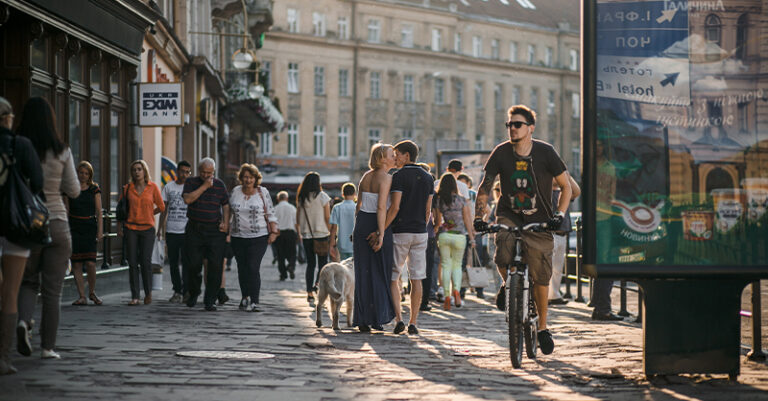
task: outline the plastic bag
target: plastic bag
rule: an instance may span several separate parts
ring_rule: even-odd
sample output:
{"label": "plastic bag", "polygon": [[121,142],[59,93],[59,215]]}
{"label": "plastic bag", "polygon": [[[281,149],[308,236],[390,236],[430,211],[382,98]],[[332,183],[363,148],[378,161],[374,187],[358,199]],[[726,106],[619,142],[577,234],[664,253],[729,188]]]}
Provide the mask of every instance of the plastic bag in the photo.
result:
{"label": "plastic bag", "polygon": [[165,240],[157,238],[155,241],[152,254],[151,261],[153,272],[158,271],[162,271],[162,268],[165,262],[166,251],[165,250]]}
{"label": "plastic bag", "polygon": [[303,242],[299,241],[298,243],[297,252],[297,260],[299,264],[303,264],[307,262],[306,257],[305,248],[304,250]]}

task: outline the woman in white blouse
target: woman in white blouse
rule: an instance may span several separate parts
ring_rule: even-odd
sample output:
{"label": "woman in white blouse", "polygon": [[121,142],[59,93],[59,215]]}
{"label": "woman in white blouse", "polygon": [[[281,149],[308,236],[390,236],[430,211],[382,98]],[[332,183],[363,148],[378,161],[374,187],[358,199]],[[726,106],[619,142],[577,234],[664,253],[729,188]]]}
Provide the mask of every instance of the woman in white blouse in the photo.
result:
{"label": "woman in white blouse", "polygon": [[241,167],[238,174],[238,180],[240,184],[233,189],[230,196],[230,204],[232,220],[230,225],[231,245],[238,265],[238,276],[242,298],[239,309],[255,312],[259,312],[259,296],[261,280],[259,271],[262,259],[269,244],[273,242],[279,233],[277,225],[277,221],[270,195],[267,189],[260,186],[262,177],[257,167],[252,164],[245,163]]}

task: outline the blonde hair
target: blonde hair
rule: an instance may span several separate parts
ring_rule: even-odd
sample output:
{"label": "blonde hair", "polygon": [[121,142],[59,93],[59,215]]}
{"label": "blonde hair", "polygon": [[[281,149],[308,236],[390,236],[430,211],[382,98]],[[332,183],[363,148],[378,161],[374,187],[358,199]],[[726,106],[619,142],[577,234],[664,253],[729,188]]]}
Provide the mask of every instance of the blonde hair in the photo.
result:
{"label": "blonde hair", "polygon": [[394,149],[392,145],[380,143],[377,143],[372,146],[368,165],[371,170],[376,169],[380,167],[382,161],[386,156],[386,149]]}
{"label": "blonde hair", "polygon": [[241,165],[241,166],[237,175],[239,183],[242,185],[243,183],[243,176],[246,171],[255,177],[255,186],[259,186],[262,180],[262,176],[258,169],[255,165],[249,163],[245,163]]}
{"label": "blonde hair", "polygon": [[[130,164],[129,169],[129,174],[133,166],[140,163],[144,171],[145,184],[148,184],[151,180],[149,169],[147,164],[144,160],[140,159],[136,160]],[[128,182],[133,182],[133,178],[131,174]]]}
{"label": "blonde hair", "polygon": [[89,176],[87,183],[89,186],[94,185],[93,176],[94,178],[94,170],[92,164],[87,161],[80,161],[76,167],[76,171],[78,171],[82,168],[86,170],[88,172]]}

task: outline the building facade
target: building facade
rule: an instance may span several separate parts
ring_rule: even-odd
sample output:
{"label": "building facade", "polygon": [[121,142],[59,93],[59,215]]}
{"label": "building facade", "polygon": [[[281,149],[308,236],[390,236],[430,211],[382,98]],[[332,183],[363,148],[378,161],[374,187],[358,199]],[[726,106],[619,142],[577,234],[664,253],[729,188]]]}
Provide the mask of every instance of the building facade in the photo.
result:
{"label": "building facade", "polygon": [[422,160],[434,164],[438,150],[461,149],[489,150],[506,137],[506,109],[515,103],[529,104],[538,114],[536,137],[554,144],[572,170],[578,173],[579,127],[579,3],[544,0],[533,2],[488,0],[449,1],[373,0],[323,0],[317,1],[277,0],[274,9],[275,22],[258,57],[263,70],[268,73],[268,88],[283,106],[286,128],[277,141],[260,142],[260,164],[276,166],[276,175],[265,179],[276,183],[294,182],[308,170],[317,170],[327,177],[323,184],[337,184],[358,177],[366,168],[370,145],[380,141],[392,143],[402,139],[412,139],[422,147]]}

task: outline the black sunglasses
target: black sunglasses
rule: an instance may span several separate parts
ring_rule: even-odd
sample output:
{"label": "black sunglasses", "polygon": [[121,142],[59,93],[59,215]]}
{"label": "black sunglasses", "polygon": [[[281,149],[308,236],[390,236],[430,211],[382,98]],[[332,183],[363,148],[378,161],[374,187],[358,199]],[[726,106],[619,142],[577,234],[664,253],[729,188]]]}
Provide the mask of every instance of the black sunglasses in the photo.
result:
{"label": "black sunglasses", "polygon": [[505,126],[508,128],[510,128],[514,126],[514,128],[518,129],[522,127],[524,125],[529,126],[533,124],[525,122],[519,121],[515,121],[513,122],[505,122]]}

